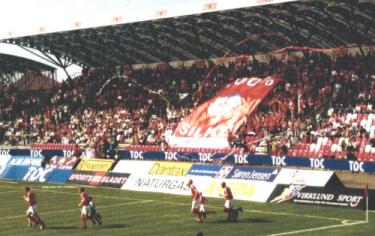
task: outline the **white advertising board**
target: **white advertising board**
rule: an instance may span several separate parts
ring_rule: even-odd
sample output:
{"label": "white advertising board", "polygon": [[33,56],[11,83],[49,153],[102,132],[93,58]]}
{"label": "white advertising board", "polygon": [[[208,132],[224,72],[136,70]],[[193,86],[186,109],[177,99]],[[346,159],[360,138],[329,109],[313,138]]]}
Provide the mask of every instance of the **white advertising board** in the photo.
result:
{"label": "white advertising board", "polygon": [[329,171],[306,170],[292,169],[282,169],[278,175],[275,180],[275,183],[288,185],[293,184],[303,185],[315,187],[324,187],[331,178],[335,172]]}
{"label": "white advertising board", "polygon": [[112,172],[116,173],[120,173],[139,174],[147,174],[150,170],[152,167],[154,163],[153,161],[145,161],[125,160],[120,160],[116,165],[113,170]]}
{"label": "white advertising board", "polygon": [[[132,174],[127,181],[122,187],[122,189],[127,190],[151,192],[156,192],[183,195],[190,195],[190,189],[186,185],[189,179],[193,179],[194,184],[200,192],[202,192],[204,196],[210,197],[221,198],[220,196],[223,192],[221,186],[222,180],[209,177],[192,177],[166,176],[162,176],[143,174],[145,175],[137,174]],[[225,181],[232,191],[234,198],[238,200],[244,200],[262,202],[266,202],[276,185],[275,183],[257,181],[239,180],[225,180]]]}

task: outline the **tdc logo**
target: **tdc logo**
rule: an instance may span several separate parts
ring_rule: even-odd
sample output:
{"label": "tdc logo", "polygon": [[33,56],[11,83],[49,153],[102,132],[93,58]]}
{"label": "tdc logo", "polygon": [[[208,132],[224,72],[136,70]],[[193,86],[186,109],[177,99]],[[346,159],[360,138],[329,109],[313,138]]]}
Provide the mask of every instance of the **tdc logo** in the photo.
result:
{"label": "tdc logo", "polygon": [[271,156],[272,160],[272,165],[282,166],[286,166],[287,165],[286,162],[286,157],[275,156]]}
{"label": "tdc logo", "polygon": [[365,171],[363,165],[364,167],[364,162],[352,161],[348,161],[349,165],[350,171],[359,172],[363,172]]}
{"label": "tdc logo", "polygon": [[309,157],[310,163],[311,168],[318,168],[325,169],[324,163],[324,159],[310,158]]}
{"label": "tdc logo", "polygon": [[24,177],[23,180],[27,181],[44,182],[46,181],[47,174],[53,171],[53,169],[45,169],[38,167],[30,167],[28,171]]}
{"label": "tdc logo", "polygon": [[137,152],[139,151],[130,151],[130,155],[131,159],[144,159],[143,156],[143,152],[141,151]]}

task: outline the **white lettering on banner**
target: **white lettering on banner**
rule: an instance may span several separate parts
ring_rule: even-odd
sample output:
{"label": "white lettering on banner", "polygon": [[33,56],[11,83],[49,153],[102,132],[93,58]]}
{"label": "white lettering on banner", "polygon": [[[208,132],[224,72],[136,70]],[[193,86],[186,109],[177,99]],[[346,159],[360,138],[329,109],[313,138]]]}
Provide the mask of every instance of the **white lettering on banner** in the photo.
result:
{"label": "white lettering on banner", "polygon": [[310,166],[313,168],[318,168],[325,169],[324,163],[324,159],[310,158],[309,157],[310,162]]}
{"label": "white lettering on banner", "polygon": [[41,164],[41,158],[12,158],[10,162],[9,161],[9,165],[22,166],[40,166]]}
{"label": "white lettering on banner", "polygon": [[302,193],[298,193],[297,197],[300,199],[317,200],[321,200],[330,201],[334,199],[335,195],[334,194],[316,193],[304,192]]}
{"label": "white lettering on banner", "polygon": [[348,204],[352,207],[355,207],[359,205],[359,204],[363,198],[362,196],[348,195],[344,195],[342,194],[338,196],[337,201],[339,202],[343,202],[350,203]]}
{"label": "white lettering on banner", "polygon": [[0,157],[7,157],[12,156],[10,154],[10,150],[0,150]]}
{"label": "white lettering on banner", "polygon": [[237,164],[248,164],[247,157],[248,156],[244,155],[234,154],[235,162]]}
{"label": "white lettering on banner", "polygon": [[74,165],[78,160],[78,158],[76,157],[59,157],[55,156],[51,158],[48,163],[48,167],[60,169],[72,169]]}
{"label": "white lettering on banner", "polygon": [[144,159],[143,156],[143,152],[141,151],[130,151],[131,160],[132,159]]}
{"label": "white lettering on banner", "polygon": [[250,87],[253,87],[262,82],[265,84],[263,85],[269,86],[273,85],[274,81],[271,77],[268,77],[263,80],[259,78],[248,78],[244,77],[246,78],[242,78],[236,79],[236,80],[234,84],[237,85],[245,84]]}
{"label": "white lettering on banner", "polygon": [[275,156],[271,156],[272,161],[272,165],[281,166],[285,166],[287,165],[285,161],[286,159],[286,157]]}
{"label": "white lettering on banner", "polygon": [[164,152],[165,158],[165,160],[178,160],[178,158],[176,156],[177,153],[175,152]]}
{"label": "white lettering on banner", "polygon": [[27,181],[31,181],[44,182],[46,181],[46,178],[45,178],[47,174],[53,171],[53,169],[45,169],[41,167],[30,167],[28,171],[24,177],[23,176],[23,180]]}
{"label": "white lettering on banner", "polygon": [[363,167],[364,163],[365,162],[352,161],[348,161],[350,169],[350,171],[360,172],[364,172],[365,171]]}
{"label": "white lettering on banner", "polygon": [[199,161],[204,162],[211,162],[213,161],[211,157],[212,157],[212,154],[210,153],[198,153],[199,157]]}
{"label": "white lettering on banner", "polygon": [[72,157],[74,152],[72,151],[74,150],[62,150],[63,152],[63,156],[66,157]]}
{"label": "white lettering on banner", "polygon": [[121,184],[121,185],[125,183],[126,182],[128,178],[126,177],[121,177],[107,176],[103,176],[101,180],[101,183],[116,184]]}
{"label": "white lettering on banner", "polygon": [[93,176],[94,175],[84,174],[73,173],[69,178],[69,181],[73,181],[88,182],[92,180]]}
{"label": "white lettering on banner", "polygon": [[241,171],[240,169],[236,169],[232,177],[230,178],[246,179],[250,179],[262,181],[260,180],[267,180],[271,178],[272,173],[257,172],[256,170],[252,170],[251,172],[247,171]]}
{"label": "white lettering on banner", "polygon": [[30,153],[31,157],[43,157],[42,152],[42,150],[30,150]]}

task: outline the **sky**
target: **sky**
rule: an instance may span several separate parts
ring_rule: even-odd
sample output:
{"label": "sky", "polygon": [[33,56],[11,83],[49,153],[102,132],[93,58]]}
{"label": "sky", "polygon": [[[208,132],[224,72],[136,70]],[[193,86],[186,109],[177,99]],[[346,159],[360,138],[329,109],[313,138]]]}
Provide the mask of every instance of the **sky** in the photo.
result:
{"label": "sky", "polygon": [[[0,39],[4,39],[29,35],[33,35],[43,33],[65,31],[80,28],[87,28],[115,24],[119,24],[147,20],[151,20],[163,17],[172,17],[210,11],[261,5],[271,3],[293,1],[295,0],[0,0]],[[12,54],[12,51],[19,56],[28,58],[31,54],[12,45],[4,44],[0,44],[0,53]],[[61,69],[57,71],[59,82],[67,77]],[[73,73],[77,73],[82,69],[76,65],[69,69]],[[207,10],[204,6],[216,2],[215,9]],[[157,12],[166,10],[166,15],[161,17]],[[41,61],[36,57],[30,57],[34,60]],[[116,22],[115,19],[121,19]]]}

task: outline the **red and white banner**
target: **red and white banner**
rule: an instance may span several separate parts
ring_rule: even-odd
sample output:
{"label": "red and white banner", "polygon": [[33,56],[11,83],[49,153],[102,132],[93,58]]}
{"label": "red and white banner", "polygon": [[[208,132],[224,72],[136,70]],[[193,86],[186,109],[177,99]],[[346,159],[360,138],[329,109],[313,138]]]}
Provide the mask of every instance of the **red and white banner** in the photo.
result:
{"label": "red and white banner", "polygon": [[244,78],[238,79],[219,92],[216,96],[212,98],[195,109],[190,115],[180,122],[173,136],[170,140],[170,145],[187,147],[224,148],[229,146],[227,139],[229,133],[235,133],[244,121],[246,121],[248,115],[253,112],[260,103],[278,83],[281,79],[277,77],[269,77],[262,79],[261,78]]}

